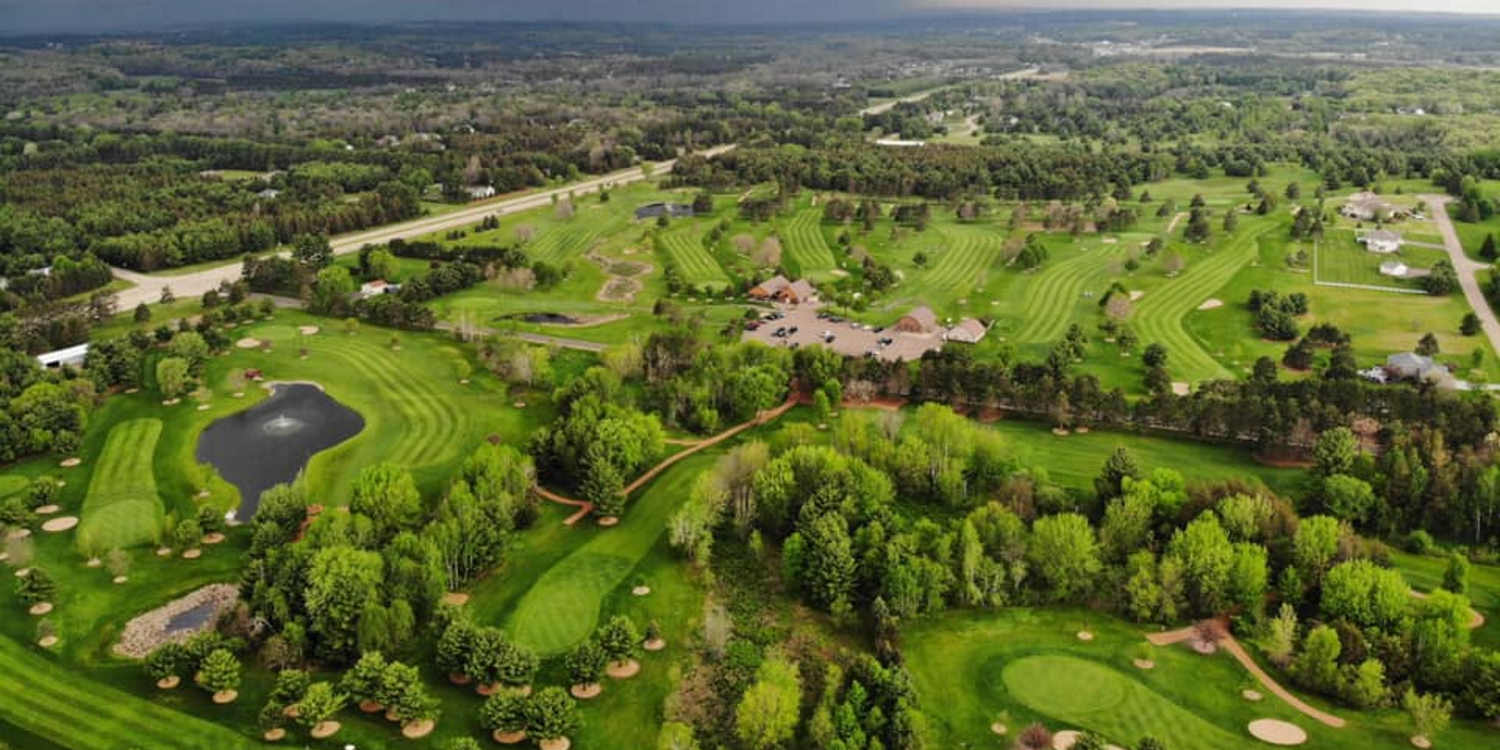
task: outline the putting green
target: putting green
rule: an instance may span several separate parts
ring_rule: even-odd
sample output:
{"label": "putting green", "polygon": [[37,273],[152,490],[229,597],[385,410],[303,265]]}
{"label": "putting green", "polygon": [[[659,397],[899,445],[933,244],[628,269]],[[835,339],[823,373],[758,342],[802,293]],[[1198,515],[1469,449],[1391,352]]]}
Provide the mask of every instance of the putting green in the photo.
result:
{"label": "putting green", "polygon": [[1246,746],[1246,741],[1210,723],[1114,669],[1092,661],[1070,656],[1048,654],[1023,657],[1004,664],[1001,676],[1007,691],[1026,707],[1073,726],[1101,733],[1116,743],[1129,745],[1148,735],[1159,737],[1169,746],[1232,750]]}
{"label": "putting green", "polygon": [[82,521],[76,536],[80,549],[95,553],[116,547],[123,548],[155,541],[160,535],[165,513],[154,476],[153,457],[162,429],[162,420],[143,418],[124,421],[114,426],[109,432],[93,473],[82,508]]}

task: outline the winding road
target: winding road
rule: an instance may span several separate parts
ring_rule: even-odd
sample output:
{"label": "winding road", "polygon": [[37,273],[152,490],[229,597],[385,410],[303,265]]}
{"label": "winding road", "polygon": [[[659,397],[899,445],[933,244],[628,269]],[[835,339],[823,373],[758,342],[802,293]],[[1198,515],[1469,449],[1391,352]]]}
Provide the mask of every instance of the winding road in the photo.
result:
{"label": "winding road", "polygon": [[[645,179],[645,172],[638,166],[597,177],[517,197],[476,203],[446,214],[421,218],[337,237],[331,241],[333,252],[338,255],[354,252],[364,245],[387,243],[394,239],[407,239],[435,232],[469,226],[490,215],[503,215],[548,205],[554,197],[595,192],[606,186],[627,184]],[[112,269],[115,277],[135,285],[117,294],[117,309],[128,310],[143,302],[150,304],[160,301],[162,289],[170,287],[177,299],[195,297],[216,288],[223,282],[236,280],[241,276],[242,262],[235,260],[222,265],[194,272],[177,274],[145,274],[118,268]],[[736,144],[728,144],[698,152],[706,158],[732,150]],[[673,159],[653,164],[652,174],[668,173],[677,161]]]}
{"label": "winding road", "polygon": [[1489,269],[1489,265],[1472,260],[1466,254],[1446,209],[1446,204],[1452,200],[1450,196],[1436,195],[1423,195],[1419,198],[1426,202],[1432,213],[1432,218],[1439,231],[1467,301],[1480,321],[1483,330],[1494,350],[1500,353],[1500,323],[1484,295],[1477,277],[1477,271]]}

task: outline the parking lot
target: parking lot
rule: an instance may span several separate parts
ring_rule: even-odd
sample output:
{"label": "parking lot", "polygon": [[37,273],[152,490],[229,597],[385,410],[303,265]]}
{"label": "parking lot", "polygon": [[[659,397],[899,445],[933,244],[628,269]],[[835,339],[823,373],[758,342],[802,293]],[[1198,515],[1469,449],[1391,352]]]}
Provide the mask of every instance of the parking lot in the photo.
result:
{"label": "parking lot", "polygon": [[860,324],[850,321],[837,321],[818,317],[820,305],[813,303],[798,305],[777,305],[776,309],[783,317],[773,320],[763,320],[757,330],[747,330],[742,337],[746,340],[756,340],[771,346],[794,348],[816,344],[822,345],[847,356],[875,356],[884,360],[907,360],[920,358],[925,351],[939,349],[945,344],[940,334],[919,334],[899,332],[888,329],[882,331],[868,330]]}

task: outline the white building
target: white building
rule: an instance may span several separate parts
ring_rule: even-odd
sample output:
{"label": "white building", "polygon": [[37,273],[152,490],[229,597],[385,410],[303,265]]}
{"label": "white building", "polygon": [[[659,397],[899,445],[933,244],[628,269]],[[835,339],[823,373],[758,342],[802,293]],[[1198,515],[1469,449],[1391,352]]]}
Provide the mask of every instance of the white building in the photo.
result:
{"label": "white building", "polygon": [[1379,268],[1379,272],[1383,275],[1393,277],[1403,278],[1408,275],[1409,270],[1406,264],[1399,260],[1389,260],[1382,263]]}
{"label": "white building", "polygon": [[965,317],[958,324],[947,331],[945,338],[950,341],[954,341],[970,343],[978,343],[985,336],[987,329],[981,321],[971,317]]}
{"label": "white building", "polygon": [[488,185],[483,185],[481,186],[470,186],[465,189],[470,199],[475,200],[493,197],[496,193],[495,187]]}
{"label": "white building", "polygon": [[1402,238],[1399,233],[1387,230],[1371,230],[1360,236],[1357,240],[1365,246],[1368,251],[1380,254],[1387,254],[1397,252],[1401,246]]}
{"label": "white building", "polygon": [[362,284],[358,293],[360,297],[365,298],[385,294],[394,294],[400,290],[401,285],[390,283],[382,279],[377,279]]}
{"label": "white building", "polygon": [[82,365],[89,350],[89,344],[86,343],[38,355],[37,359],[44,368],[77,367]]}

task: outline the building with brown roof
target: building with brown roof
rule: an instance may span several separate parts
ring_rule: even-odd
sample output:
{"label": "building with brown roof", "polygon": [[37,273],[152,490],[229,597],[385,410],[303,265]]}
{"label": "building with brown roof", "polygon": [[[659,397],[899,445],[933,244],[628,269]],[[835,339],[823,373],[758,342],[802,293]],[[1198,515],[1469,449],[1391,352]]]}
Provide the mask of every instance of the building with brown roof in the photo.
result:
{"label": "building with brown roof", "polygon": [[796,304],[817,300],[817,291],[806,279],[799,279],[776,293],[775,298],[780,302]]}
{"label": "building with brown roof", "polygon": [[749,290],[746,295],[753,299],[767,300],[773,299],[776,295],[791,284],[784,276],[777,275],[762,282]]}
{"label": "building with brown roof", "polygon": [[896,331],[911,333],[934,333],[937,329],[937,321],[935,313],[928,307],[920,306],[913,309],[899,319],[892,327]]}
{"label": "building with brown roof", "polygon": [[950,341],[956,341],[970,343],[977,343],[982,340],[987,331],[985,325],[977,319],[970,317],[966,317],[955,326],[949,329],[946,334],[946,339]]}

